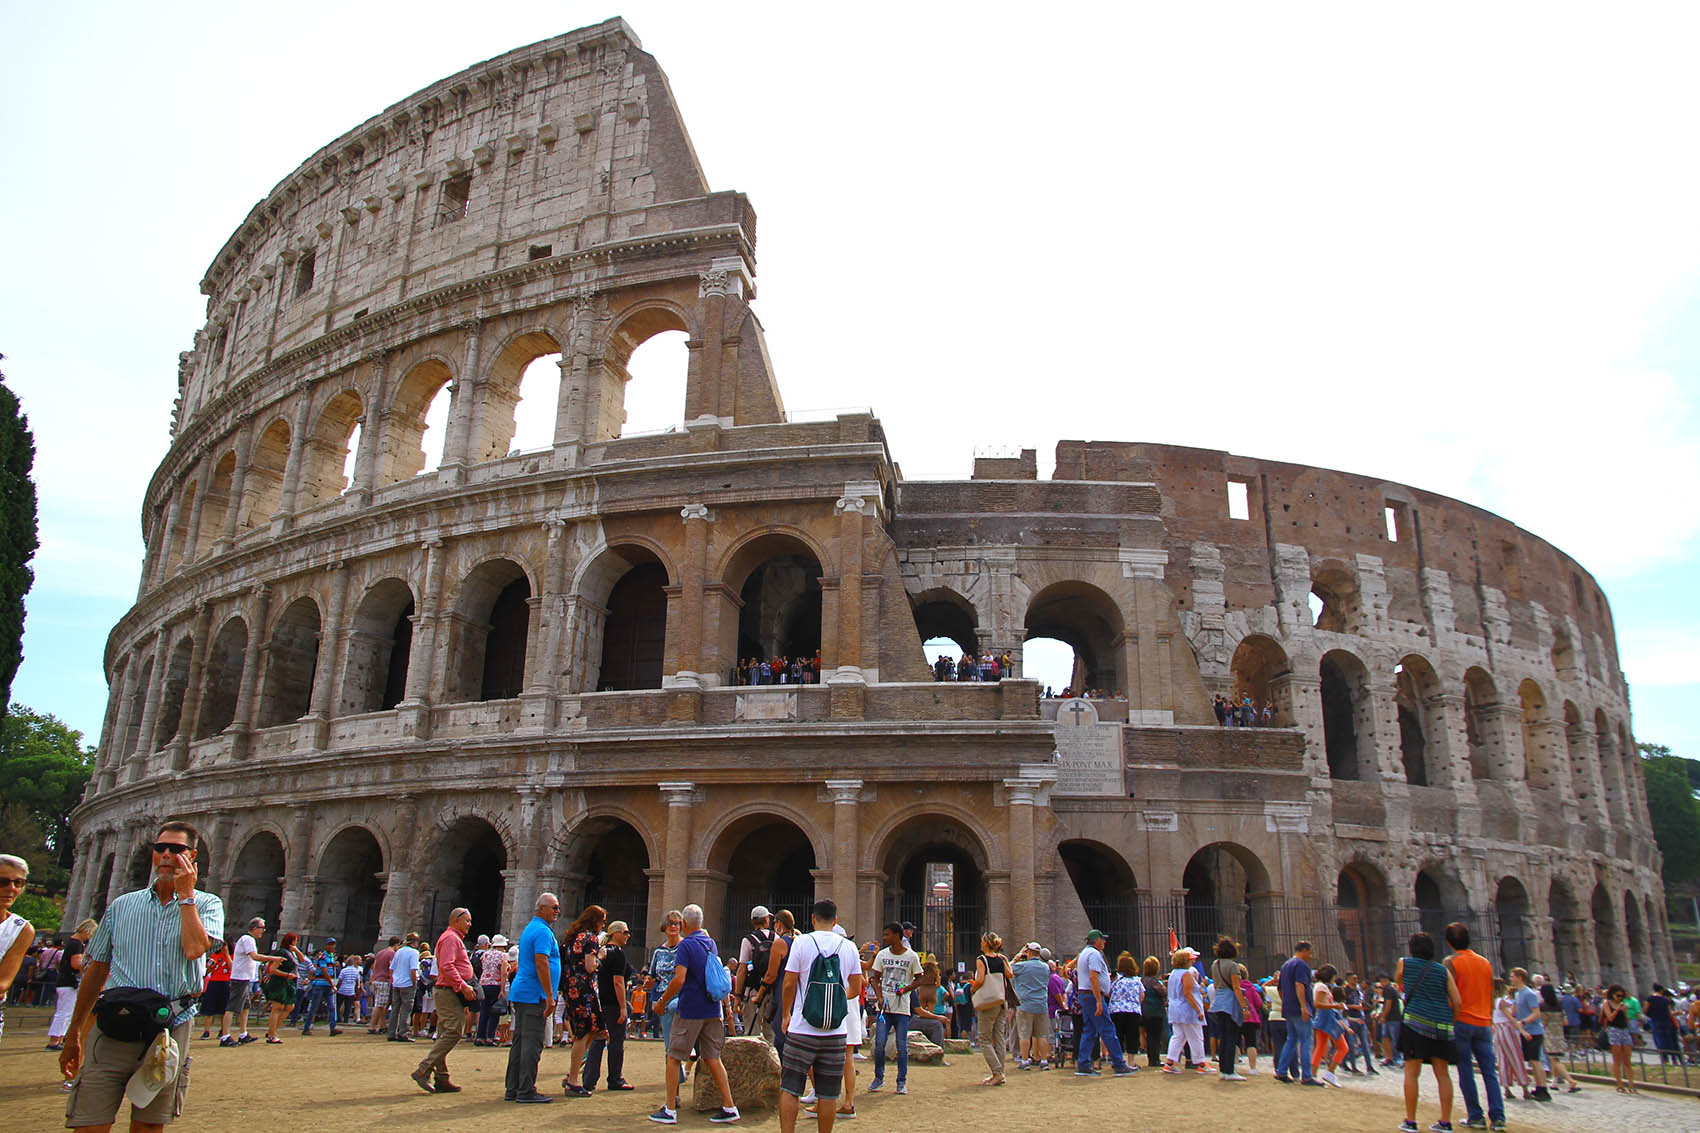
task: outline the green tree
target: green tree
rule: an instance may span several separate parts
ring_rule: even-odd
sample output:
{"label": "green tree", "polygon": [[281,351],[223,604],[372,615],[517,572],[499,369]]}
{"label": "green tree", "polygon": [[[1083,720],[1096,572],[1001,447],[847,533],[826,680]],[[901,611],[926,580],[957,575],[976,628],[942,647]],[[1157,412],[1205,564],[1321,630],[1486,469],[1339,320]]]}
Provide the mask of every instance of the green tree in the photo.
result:
{"label": "green tree", "polygon": [[4,374],[0,372],[0,715],[8,709],[12,683],[22,659],[22,639],[25,616],[24,598],[34,581],[33,571],[29,565],[38,546],[36,494],[31,475],[35,450],[33,438],[17,397],[4,383]]}
{"label": "green tree", "polygon": [[1667,746],[1643,743],[1636,745],[1642,756],[1648,803],[1655,839],[1664,858],[1663,877],[1669,886],[1686,886],[1700,879],[1700,801],[1695,794],[1695,784],[1700,774],[1700,765],[1696,761],[1673,755]]}
{"label": "green tree", "polygon": [[[71,867],[74,844],[69,823],[70,811],[77,805],[92,771],[93,749],[82,746],[82,734],[53,716],[18,705],[0,719],[0,827],[14,837],[25,837],[30,829],[37,831],[37,843],[20,851],[31,857],[32,877],[58,889],[56,878]],[[38,858],[52,869],[35,872]]]}

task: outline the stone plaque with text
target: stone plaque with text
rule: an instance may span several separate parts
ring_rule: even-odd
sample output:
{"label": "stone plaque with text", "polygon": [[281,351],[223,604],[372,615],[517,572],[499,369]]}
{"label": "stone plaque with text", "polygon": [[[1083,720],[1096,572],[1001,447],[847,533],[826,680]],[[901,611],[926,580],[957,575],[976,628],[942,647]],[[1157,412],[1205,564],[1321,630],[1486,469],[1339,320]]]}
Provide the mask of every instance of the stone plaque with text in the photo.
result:
{"label": "stone plaque with text", "polygon": [[1115,723],[1100,723],[1095,709],[1089,700],[1076,698],[1065,701],[1059,707],[1055,732],[1058,755],[1058,779],[1052,792],[1054,796],[1122,797],[1125,792],[1121,737],[1122,727]]}

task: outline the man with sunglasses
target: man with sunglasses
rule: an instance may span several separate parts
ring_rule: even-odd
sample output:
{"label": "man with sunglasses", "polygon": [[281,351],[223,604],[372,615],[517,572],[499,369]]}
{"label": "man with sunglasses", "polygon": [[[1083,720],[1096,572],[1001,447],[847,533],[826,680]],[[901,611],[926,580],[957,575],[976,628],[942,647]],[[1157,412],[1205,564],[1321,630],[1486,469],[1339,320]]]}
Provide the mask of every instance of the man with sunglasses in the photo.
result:
{"label": "man with sunglasses", "polygon": [[74,1085],[67,1105],[66,1128],[85,1130],[110,1130],[127,1085],[151,1045],[150,1041],[124,1042],[98,1031],[90,1037],[95,1000],[106,987],[149,989],[170,1000],[168,1029],[180,1052],[180,1071],[144,1106],[131,1105],[132,1133],[158,1133],[181,1111],[187,1086],[189,1035],[211,939],[224,937],[224,907],[219,897],[196,889],[199,833],[190,823],[173,820],[161,825],[152,846],[153,881],[149,888],[119,896],[109,905],[89,946],[76,1003],[60,1055],[61,1074]]}

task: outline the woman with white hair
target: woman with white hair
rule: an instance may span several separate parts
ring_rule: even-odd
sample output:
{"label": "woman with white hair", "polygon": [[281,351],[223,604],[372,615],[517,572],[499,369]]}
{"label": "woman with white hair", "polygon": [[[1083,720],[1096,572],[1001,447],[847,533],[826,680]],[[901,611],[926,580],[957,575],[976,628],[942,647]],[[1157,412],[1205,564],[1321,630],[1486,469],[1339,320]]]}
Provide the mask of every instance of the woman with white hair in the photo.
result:
{"label": "woman with white hair", "polygon": [[11,907],[22,891],[29,872],[28,864],[23,858],[12,855],[0,855],[0,1038],[4,1031],[3,1006],[35,935],[34,928],[25,918],[11,911]]}

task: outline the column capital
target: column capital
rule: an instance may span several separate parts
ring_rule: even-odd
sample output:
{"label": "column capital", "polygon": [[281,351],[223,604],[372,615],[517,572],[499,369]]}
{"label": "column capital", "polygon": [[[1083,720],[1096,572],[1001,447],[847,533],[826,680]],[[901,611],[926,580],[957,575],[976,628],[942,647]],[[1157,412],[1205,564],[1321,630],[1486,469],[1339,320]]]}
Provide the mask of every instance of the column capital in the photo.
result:
{"label": "column capital", "polygon": [[689,806],[701,801],[701,795],[693,781],[667,781],[658,783],[657,786],[670,806]]}
{"label": "column capital", "polygon": [[828,779],[823,782],[828,799],[835,805],[844,804],[853,804],[859,803],[864,781],[860,779]]}
{"label": "column capital", "polygon": [[1007,778],[1003,780],[1008,805],[1034,805],[1037,791],[1042,786],[1041,782],[1025,778]]}
{"label": "column capital", "polygon": [[713,523],[716,519],[714,512],[704,504],[699,502],[688,504],[682,508],[680,513],[682,521],[701,520],[707,523]]}

